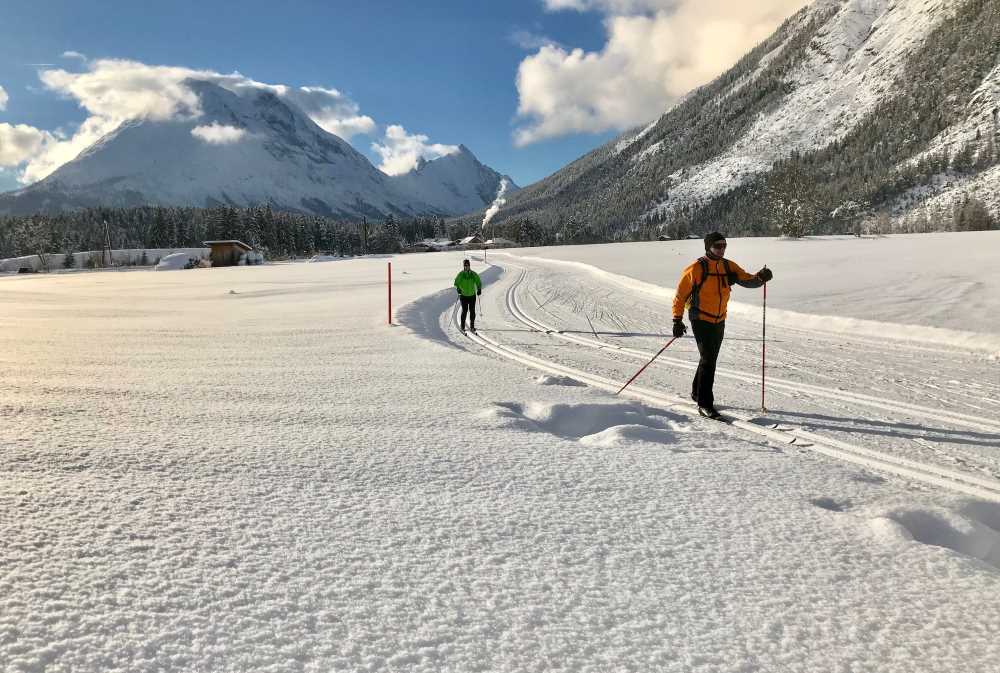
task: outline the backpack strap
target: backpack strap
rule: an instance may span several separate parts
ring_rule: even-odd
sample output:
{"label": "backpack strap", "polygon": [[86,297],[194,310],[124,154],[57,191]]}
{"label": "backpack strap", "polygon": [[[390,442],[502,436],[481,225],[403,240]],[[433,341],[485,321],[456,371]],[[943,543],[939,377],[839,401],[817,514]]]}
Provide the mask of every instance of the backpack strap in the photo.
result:
{"label": "backpack strap", "polygon": [[701,279],[693,284],[692,289],[687,302],[690,310],[690,319],[692,320],[701,313],[699,306],[700,294],[700,290],[708,276],[708,264],[705,257],[701,257],[697,260],[701,267]]}
{"label": "backpack strap", "polygon": [[[712,317],[716,319],[720,319],[721,315],[712,314],[700,308],[700,291],[702,286],[706,281],[710,275],[708,269],[708,260],[703,256],[698,259],[702,272],[702,276],[701,280],[694,284],[687,303],[690,309],[689,318],[692,321],[702,314]],[[725,274],[719,274],[715,273],[711,276],[724,276],[727,286],[731,286],[736,281],[736,275],[730,268],[728,260],[723,259]]]}

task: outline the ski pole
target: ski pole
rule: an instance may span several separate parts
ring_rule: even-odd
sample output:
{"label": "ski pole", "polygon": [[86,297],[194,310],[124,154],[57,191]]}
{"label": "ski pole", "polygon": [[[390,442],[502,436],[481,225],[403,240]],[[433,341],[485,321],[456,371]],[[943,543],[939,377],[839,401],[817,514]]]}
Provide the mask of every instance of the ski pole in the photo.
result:
{"label": "ski pole", "polygon": [[664,345],[656,355],[640,369],[616,393],[617,396],[627,387],[651,364],[663,353],[678,337],[674,337]]}
{"label": "ski pole", "polygon": [[[765,383],[766,361],[766,311],[767,289],[766,281],[763,286],[763,305],[762,328],[762,367],[761,376],[762,380],[761,387],[761,411],[766,413],[765,398]],[[763,267],[766,269],[766,265]]]}

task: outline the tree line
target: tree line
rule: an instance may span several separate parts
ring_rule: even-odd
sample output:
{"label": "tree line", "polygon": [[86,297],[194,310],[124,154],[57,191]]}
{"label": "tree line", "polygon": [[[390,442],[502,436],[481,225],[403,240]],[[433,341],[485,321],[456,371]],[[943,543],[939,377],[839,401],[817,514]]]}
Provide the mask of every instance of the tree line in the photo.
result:
{"label": "tree line", "polygon": [[101,250],[109,244],[114,249],[186,248],[201,247],[206,240],[241,240],[272,259],[315,253],[349,256],[365,254],[399,252],[403,245],[430,238],[454,240],[479,231],[472,221],[447,223],[440,217],[397,218],[391,214],[380,220],[351,221],[274,210],[267,205],[247,208],[227,207],[206,208],[145,206],[125,208],[97,208],[61,213],[25,216],[0,216],[0,258]]}

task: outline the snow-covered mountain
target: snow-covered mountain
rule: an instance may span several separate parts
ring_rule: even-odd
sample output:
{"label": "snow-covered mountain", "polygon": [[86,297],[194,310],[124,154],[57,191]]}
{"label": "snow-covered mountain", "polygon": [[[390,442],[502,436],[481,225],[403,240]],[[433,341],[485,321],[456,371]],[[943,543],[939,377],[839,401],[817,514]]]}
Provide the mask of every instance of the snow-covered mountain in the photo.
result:
{"label": "snow-covered mountain", "polygon": [[208,207],[221,204],[246,206],[269,202],[274,208],[350,218],[388,215],[451,215],[481,208],[492,201],[503,176],[480,163],[464,145],[458,153],[423,163],[405,175],[388,176],[342,139],[324,130],[293,104],[266,90],[242,90],[238,93],[209,82],[189,80],[186,84],[199,96],[201,114],[192,119],[171,121],[128,121],[39,183],[0,196],[0,212],[21,213],[71,209],[95,205],[131,206],[148,204]]}
{"label": "snow-covered mountain", "polygon": [[504,179],[508,181],[508,191],[517,191],[517,187],[509,176],[498,176],[497,172],[479,162],[464,145],[459,145],[459,152],[429,161],[420,159],[417,166],[408,173],[394,177],[395,183],[404,193],[419,195],[424,199],[451,213],[462,214],[477,210],[491,203],[497,195],[500,181]]}
{"label": "snow-covered mountain", "polygon": [[[998,109],[1000,100],[1000,4],[994,0],[818,0],[787,20],[776,32],[716,80],[696,90],[645,128],[630,131],[511,197],[497,222],[534,218],[544,225],[581,216],[598,226],[633,231],[645,225],[670,227],[681,223],[696,230],[720,222],[737,230],[740,222],[763,218],[758,208],[777,169],[801,171],[820,189],[815,201],[823,214],[853,200],[870,213],[885,211],[900,217],[948,191],[949,202],[979,189],[979,197],[1000,214]],[[952,161],[964,151],[971,154],[975,168]],[[940,165],[915,167],[922,156],[934,156]],[[764,233],[748,226],[743,233]]]}

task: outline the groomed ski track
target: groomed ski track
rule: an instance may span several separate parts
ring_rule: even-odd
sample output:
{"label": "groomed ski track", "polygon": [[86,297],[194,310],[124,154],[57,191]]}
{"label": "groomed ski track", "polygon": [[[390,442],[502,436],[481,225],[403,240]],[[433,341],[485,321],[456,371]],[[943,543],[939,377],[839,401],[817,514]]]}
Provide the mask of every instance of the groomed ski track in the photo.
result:
{"label": "groomed ski track", "polygon": [[[838,460],[849,462],[875,471],[931,486],[1000,503],[1000,481],[968,472],[899,456],[819,434],[786,422],[776,423],[765,416],[745,414],[726,409],[724,418],[731,431],[744,437],[795,446]],[[493,259],[490,263],[507,273],[513,271],[518,274],[505,291],[502,305],[510,318],[530,331],[546,338],[601,352],[608,356],[616,354],[632,358],[637,362],[636,369],[655,355],[655,351],[650,352],[601,341],[587,318],[595,339],[566,333],[531,316],[522,308],[518,294],[528,275],[528,269],[506,260],[498,265]],[[885,411],[903,410],[946,423],[1000,436],[1000,423],[945,410],[883,399],[874,396],[768,377],[768,389],[789,393],[806,392],[813,396],[858,404]],[[465,338],[491,353],[545,373],[569,378],[595,388],[616,393],[627,378],[619,381],[535,355],[480,333],[466,332]],[[696,405],[681,396],[667,394],[633,383],[619,395],[653,406],[684,414],[704,423],[717,423],[698,416]],[[693,371],[695,364],[662,354],[652,366],[657,367],[668,366]],[[759,385],[759,378],[719,367],[717,376]],[[458,333],[458,311],[454,308],[451,320]],[[534,300],[543,311],[544,305]]]}

